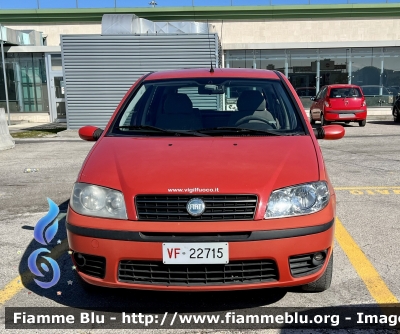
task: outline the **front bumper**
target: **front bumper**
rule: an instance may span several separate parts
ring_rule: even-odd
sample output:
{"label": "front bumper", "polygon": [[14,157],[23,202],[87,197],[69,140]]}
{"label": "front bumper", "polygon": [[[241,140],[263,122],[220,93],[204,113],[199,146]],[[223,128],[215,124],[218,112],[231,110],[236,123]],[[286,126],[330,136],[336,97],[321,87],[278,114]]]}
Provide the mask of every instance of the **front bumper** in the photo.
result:
{"label": "front bumper", "polygon": [[[104,278],[94,277],[81,272],[77,269],[80,276],[90,284],[113,288],[125,288],[155,290],[182,291],[207,291],[252,289],[272,287],[286,287],[306,284],[317,280],[324,272],[331,254],[334,235],[334,223],[333,219],[326,224],[310,226],[306,228],[291,228],[279,230],[256,231],[246,240],[229,241],[229,261],[270,260],[275,261],[278,271],[278,279],[274,281],[251,283],[246,282],[242,283],[191,285],[172,285],[147,282],[143,284],[123,282],[118,279],[119,261],[130,260],[154,262],[162,263],[162,243],[161,239],[146,240],[141,236],[140,232],[112,231],[80,227],[67,218],[67,232],[70,249],[75,252],[103,257],[106,259],[106,268]],[[323,265],[317,272],[301,277],[293,277],[289,265],[289,257],[298,255],[318,252],[328,249],[326,259]],[[76,218],[77,214],[73,212],[70,216]],[[212,241],[224,241],[223,237]],[[244,227],[247,222],[242,222]],[[184,242],[190,242],[189,238]],[[79,216],[84,219],[88,217]],[[166,239],[165,242],[172,241]]]}

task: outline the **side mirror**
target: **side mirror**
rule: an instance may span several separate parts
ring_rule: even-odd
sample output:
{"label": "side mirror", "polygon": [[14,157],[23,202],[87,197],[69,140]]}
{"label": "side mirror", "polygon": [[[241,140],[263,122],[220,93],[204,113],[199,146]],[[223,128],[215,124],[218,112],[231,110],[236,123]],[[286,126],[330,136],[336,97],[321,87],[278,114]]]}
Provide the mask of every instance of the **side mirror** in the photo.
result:
{"label": "side mirror", "polygon": [[344,127],[340,125],[329,125],[318,128],[314,128],[313,130],[316,137],[318,139],[335,140],[343,138],[345,131]]}
{"label": "side mirror", "polygon": [[97,141],[100,137],[103,132],[103,130],[94,126],[85,126],[81,128],[80,128],[78,132],[81,139],[88,141]]}
{"label": "side mirror", "polygon": [[316,99],[316,97],[314,96],[309,98],[311,99],[309,100],[315,101]]}

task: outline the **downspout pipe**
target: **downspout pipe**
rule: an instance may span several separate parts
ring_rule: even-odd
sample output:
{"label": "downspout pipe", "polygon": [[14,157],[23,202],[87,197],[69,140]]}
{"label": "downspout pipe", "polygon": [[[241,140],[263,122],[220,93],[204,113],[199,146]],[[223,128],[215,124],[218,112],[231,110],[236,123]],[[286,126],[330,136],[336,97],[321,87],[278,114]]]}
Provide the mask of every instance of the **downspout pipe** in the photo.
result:
{"label": "downspout pipe", "polygon": [[11,125],[10,116],[9,104],[8,93],[7,79],[6,74],[5,61],[4,48],[3,43],[4,45],[3,36],[3,27],[0,23],[0,33],[1,51],[2,65],[3,69],[4,83],[5,91],[6,103],[8,118],[8,123],[9,127]]}

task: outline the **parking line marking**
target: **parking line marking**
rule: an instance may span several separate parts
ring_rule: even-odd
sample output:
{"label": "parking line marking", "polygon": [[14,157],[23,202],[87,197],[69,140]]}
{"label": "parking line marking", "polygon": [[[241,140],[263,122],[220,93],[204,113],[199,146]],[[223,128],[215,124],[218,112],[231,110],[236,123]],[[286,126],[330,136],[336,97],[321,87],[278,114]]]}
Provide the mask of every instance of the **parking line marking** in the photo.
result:
{"label": "parking line marking", "polygon": [[373,297],[378,304],[387,304],[400,303],[387,286],[375,268],[345,228],[337,216],[336,218],[336,225],[335,236],[340,246],[346,254],[357,273],[363,281],[372,297]]}
{"label": "parking line marking", "polygon": [[[23,273],[15,278],[4,287],[0,292],[0,305],[4,304],[17,294],[19,292],[25,288],[25,285],[27,285],[36,277],[28,270]],[[68,244],[67,239],[64,239],[61,244],[58,245],[53,248],[48,256],[56,260],[68,250]]]}
{"label": "parking line marking", "polygon": [[353,187],[334,187],[334,190],[352,190],[367,189],[371,190],[378,189],[400,189],[400,186],[358,186],[360,187],[355,186]]}

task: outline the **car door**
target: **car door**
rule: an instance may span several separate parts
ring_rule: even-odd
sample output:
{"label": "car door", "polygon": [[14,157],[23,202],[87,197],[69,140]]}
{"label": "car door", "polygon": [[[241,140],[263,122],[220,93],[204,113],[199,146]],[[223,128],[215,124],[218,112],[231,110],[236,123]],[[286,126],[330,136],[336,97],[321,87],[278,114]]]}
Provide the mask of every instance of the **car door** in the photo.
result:
{"label": "car door", "polygon": [[322,111],[323,107],[324,97],[326,94],[327,87],[325,86],[321,88],[321,89],[315,98],[315,99],[312,105],[311,104],[310,113],[312,114],[312,118],[315,120],[319,120],[320,119],[320,115]]}

